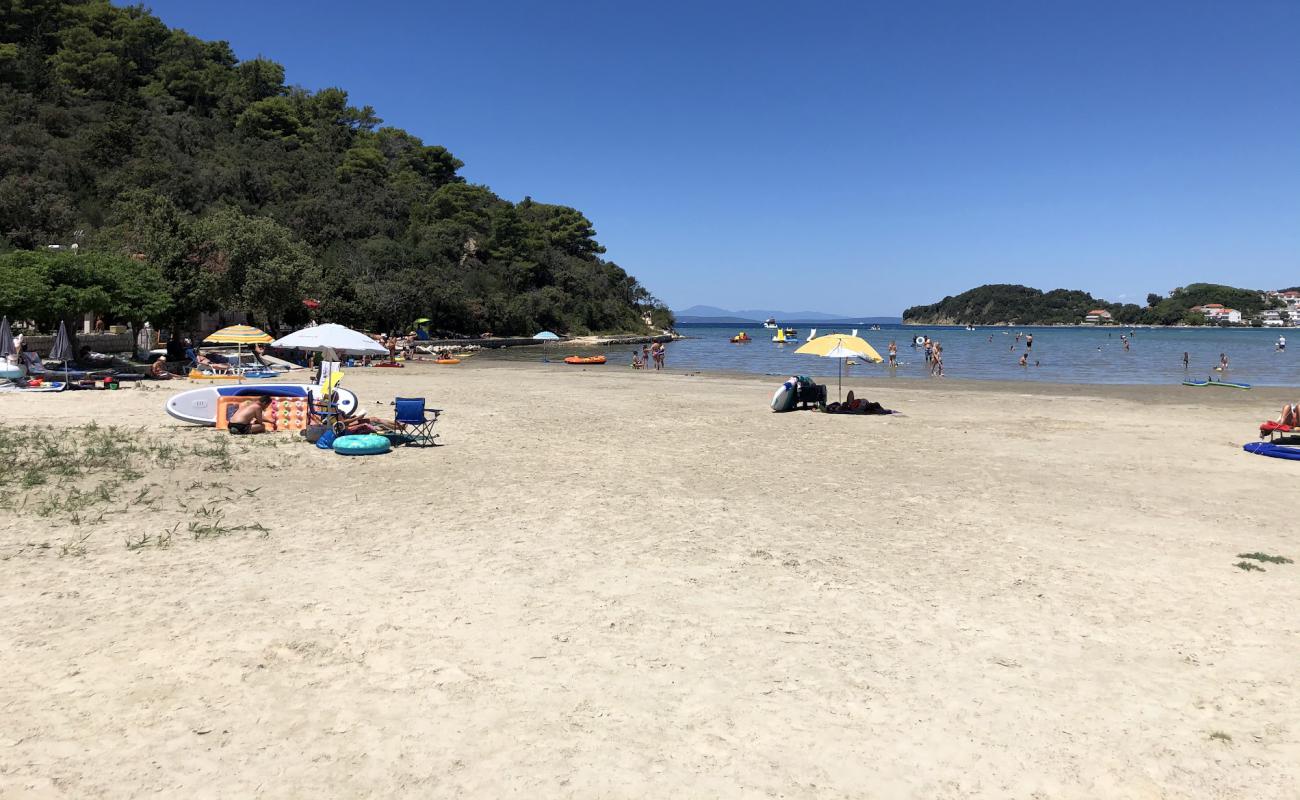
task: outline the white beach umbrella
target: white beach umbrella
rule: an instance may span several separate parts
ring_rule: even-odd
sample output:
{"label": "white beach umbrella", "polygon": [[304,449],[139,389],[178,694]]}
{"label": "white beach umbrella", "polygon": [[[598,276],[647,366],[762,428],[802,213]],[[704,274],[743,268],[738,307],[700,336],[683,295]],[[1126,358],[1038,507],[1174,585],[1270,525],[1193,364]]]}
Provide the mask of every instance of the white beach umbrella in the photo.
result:
{"label": "white beach umbrella", "polygon": [[289,349],[298,349],[321,352],[331,351],[340,354],[364,355],[368,354],[387,355],[388,349],[365,334],[334,323],[326,323],[296,331],[278,339],[270,344],[274,347]]}

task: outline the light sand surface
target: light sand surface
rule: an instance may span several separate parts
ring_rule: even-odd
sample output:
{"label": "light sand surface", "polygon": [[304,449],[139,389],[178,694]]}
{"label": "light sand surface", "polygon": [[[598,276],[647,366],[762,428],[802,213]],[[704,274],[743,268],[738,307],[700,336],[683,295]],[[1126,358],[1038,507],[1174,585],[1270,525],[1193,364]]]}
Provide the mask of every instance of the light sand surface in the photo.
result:
{"label": "light sand surface", "polygon": [[[177,424],[161,412],[165,395],[194,385],[0,398],[4,427],[117,422],[191,452],[225,437],[233,468],[194,454],[127,479],[101,522],[31,511],[56,485],[9,489],[0,521],[0,797],[327,797],[382,796],[563,797],[1300,797],[1300,564],[1235,569],[1238,552],[1261,551],[1300,558],[1300,465],[1241,452],[1282,394],[876,382],[867,393],[904,414],[881,418],[769,412],[772,380],[472,362],[456,367],[354,370],[345,383],[377,410],[395,395],[424,395],[445,409],[442,447],[351,460],[284,438],[280,446]],[[260,521],[268,529],[195,540],[186,526],[218,510],[230,526]],[[126,548],[126,539],[177,527],[170,547]],[[132,506],[142,487],[161,500]]]}

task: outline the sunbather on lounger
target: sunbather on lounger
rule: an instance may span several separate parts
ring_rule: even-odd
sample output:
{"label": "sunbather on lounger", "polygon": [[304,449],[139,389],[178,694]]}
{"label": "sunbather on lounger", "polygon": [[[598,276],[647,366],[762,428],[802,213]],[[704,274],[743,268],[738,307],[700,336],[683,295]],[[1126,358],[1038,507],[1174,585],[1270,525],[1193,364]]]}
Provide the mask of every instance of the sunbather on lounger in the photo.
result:
{"label": "sunbather on lounger", "polygon": [[1277,424],[1292,427],[1300,426],[1300,404],[1293,405],[1288,404],[1283,406],[1282,411],[1278,419],[1276,420]]}
{"label": "sunbather on lounger", "polygon": [[196,363],[200,370],[205,370],[217,373],[224,373],[230,371],[229,365],[223,361],[218,363],[200,353],[196,354]]}

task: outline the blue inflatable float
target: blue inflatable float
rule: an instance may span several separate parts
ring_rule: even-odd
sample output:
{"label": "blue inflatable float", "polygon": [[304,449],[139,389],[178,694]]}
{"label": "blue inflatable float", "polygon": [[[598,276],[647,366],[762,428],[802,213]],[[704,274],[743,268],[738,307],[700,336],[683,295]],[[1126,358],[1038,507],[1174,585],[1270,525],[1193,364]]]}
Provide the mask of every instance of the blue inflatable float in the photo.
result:
{"label": "blue inflatable float", "polygon": [[1248,452],[1271,457],[1292,460],[1300,460],[1300,447],[1273,444],[1266,442],[1252,442],[1244,445],[1243,449]]}
{"label": "blue inflatable float", "polygon": [[336,453],[353,456],[379,454],[388,452],[391,448],[391,444],[388,438],[377,434],[363,434],[361,435],[350,435],[339,437],[333,442],[333,448]]}

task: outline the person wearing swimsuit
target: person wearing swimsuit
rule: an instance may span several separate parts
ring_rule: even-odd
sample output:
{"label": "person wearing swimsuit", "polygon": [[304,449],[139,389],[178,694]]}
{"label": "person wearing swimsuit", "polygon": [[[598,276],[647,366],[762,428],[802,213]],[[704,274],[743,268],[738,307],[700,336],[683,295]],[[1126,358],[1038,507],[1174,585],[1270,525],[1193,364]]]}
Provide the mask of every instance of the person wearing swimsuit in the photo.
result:
{"label": "person wearing swimsuit", "polygon": [[260,396],[255,399],[241,404],[229,419],[228,427],[232,435],[242,435],[264,433],[266,429],[263,413],[270,404],[272,399],[268,396]]}

